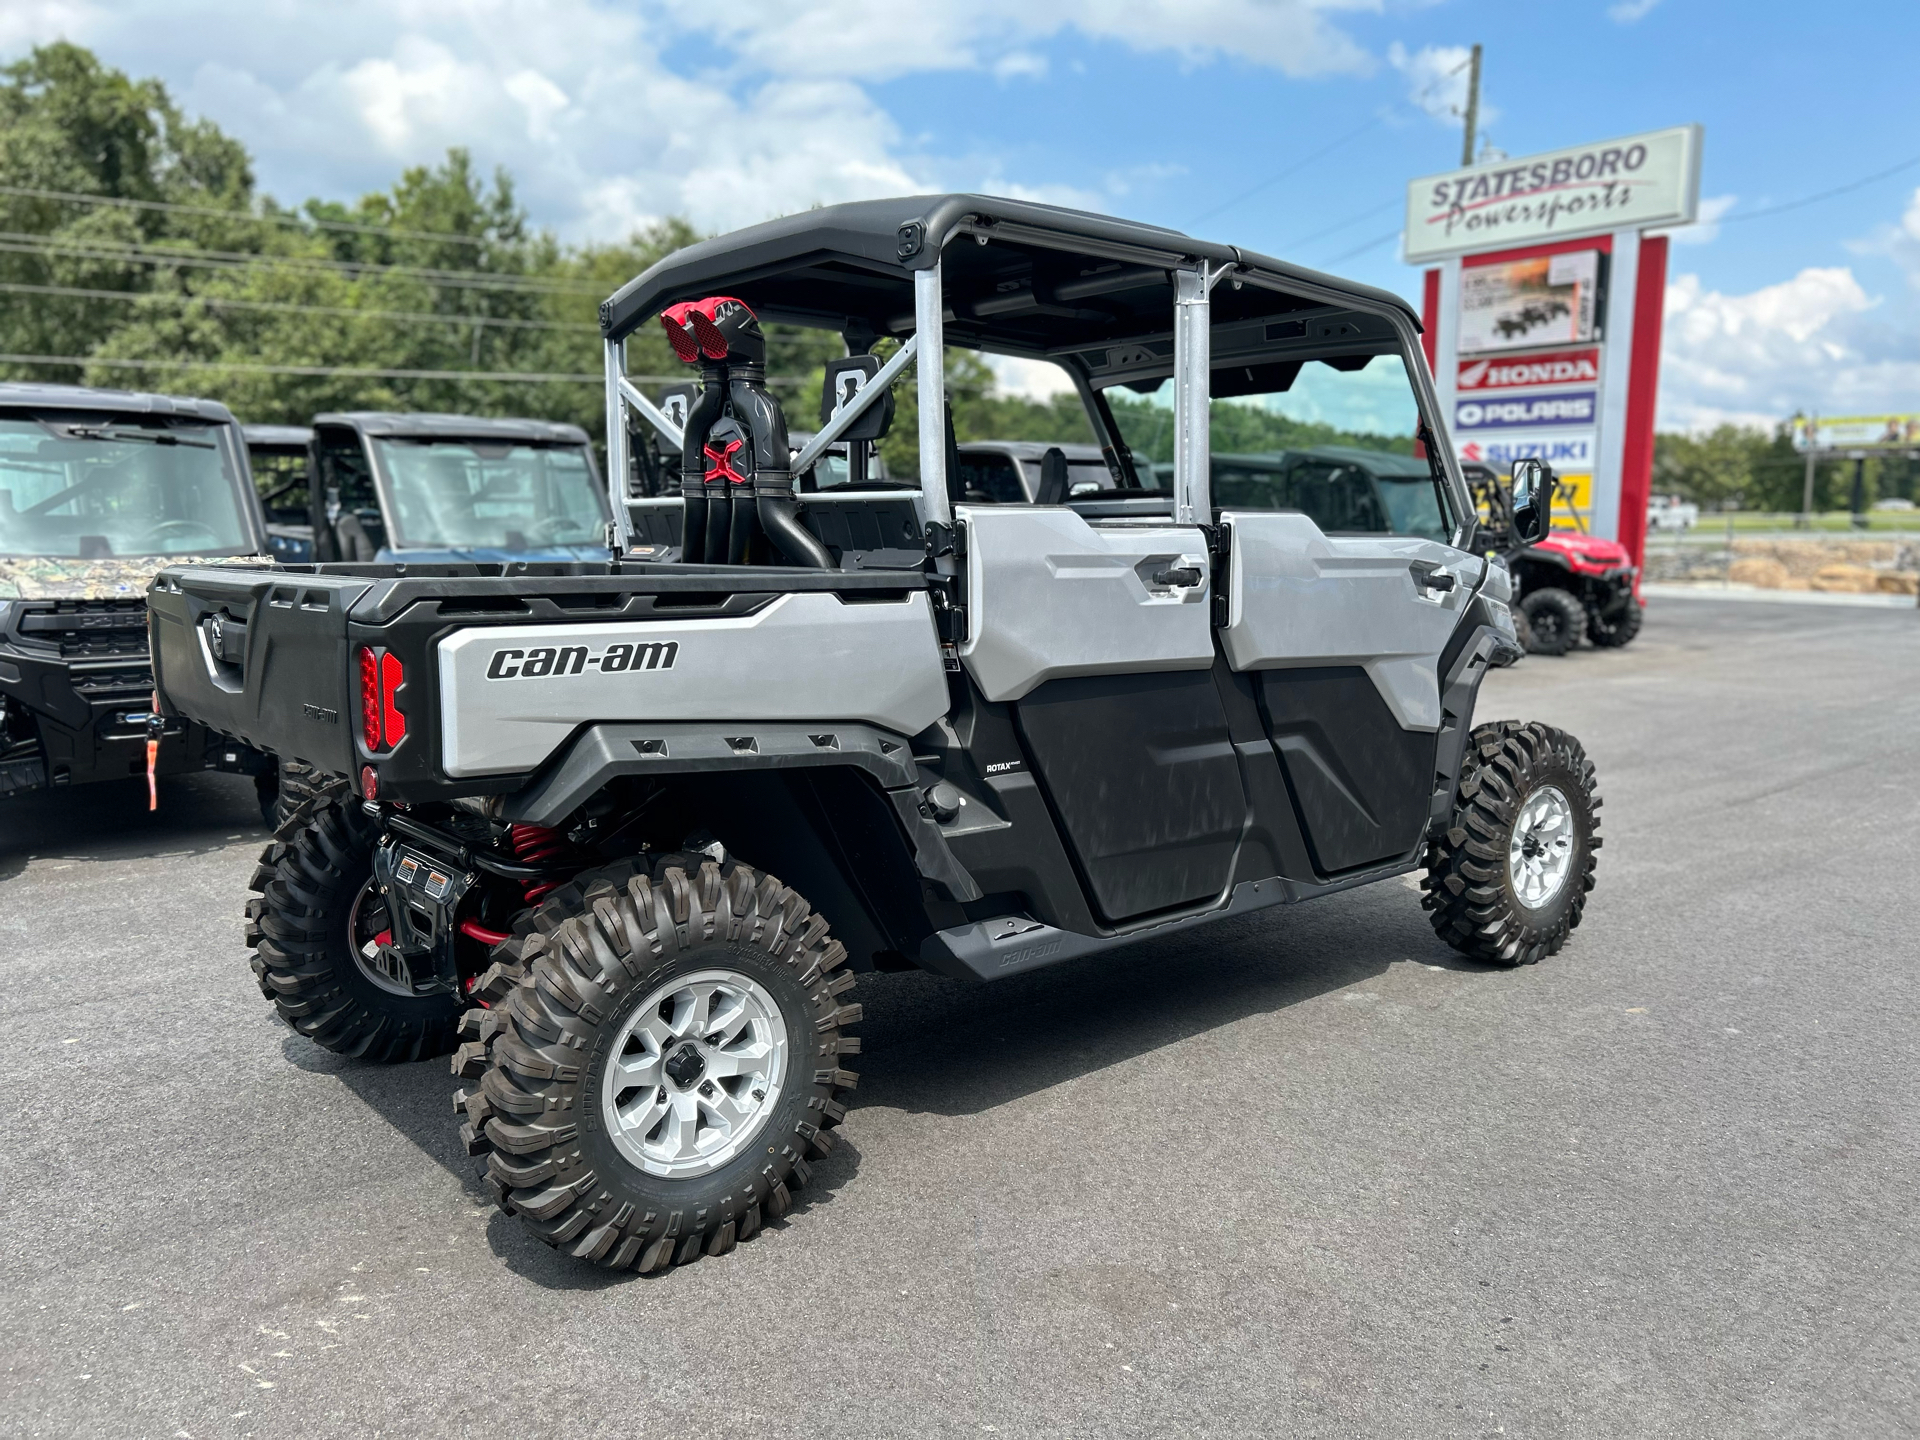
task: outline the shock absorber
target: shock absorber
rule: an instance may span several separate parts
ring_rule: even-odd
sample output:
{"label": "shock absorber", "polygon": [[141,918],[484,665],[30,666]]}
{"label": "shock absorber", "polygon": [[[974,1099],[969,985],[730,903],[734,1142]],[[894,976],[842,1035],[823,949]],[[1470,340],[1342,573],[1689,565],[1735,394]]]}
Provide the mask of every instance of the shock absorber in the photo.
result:
{"label": "shock absorber", "polygon": [[[509,830],[509,839],[517,860],[524,864],[537,864],[564,856],[569,847],[564,835],[553,827],[525,824],[512,824]],[[558,880],[526,882],[523,897],[526,904],[531,905],[560,884]]]}

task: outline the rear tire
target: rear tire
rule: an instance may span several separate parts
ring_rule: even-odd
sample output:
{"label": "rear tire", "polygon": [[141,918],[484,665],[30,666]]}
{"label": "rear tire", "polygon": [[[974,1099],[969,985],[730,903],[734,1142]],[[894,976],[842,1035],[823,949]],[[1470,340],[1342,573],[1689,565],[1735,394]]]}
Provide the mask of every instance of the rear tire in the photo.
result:
{"label": "rear tire", "polygon": [[322,803],[302,827],[285,826],[263,853],[251,883],[259,898],[248,904],[247,939],[255,948],[252,966],[263,993],[292,1028],[335,1053],[387,1064],[423,1059],[453,1050],[461,1004],[451,996],[402,993],[356,955],[354,946],[386,926],[385,903],[374,889],[371,861],[375,830],[356,803]]}
{"label": "rear tire", "polygon": [[1605,614],[1598,606],[1588,606],[1586,637],[1596,647],[1616,648],[1630,643],[1639,633],[1643,624],[1644,607],[1629,592],[1619,607]]}
{"label": "rear tire", "polygon": [[696,856],[670,855],[649,870],[638,860],[596,871],[555,892],[503,942],[475,991],[494,1008],[470,1011],[454,1074],[478,1083],[455,1094],[468,1151],[488,1154],[487,1177],[503,1210],[518,1215],[540,1241],[606,1268],[652,1271],[727,1251],[785,1213],[812,1160],[828,1154],[855,1076],[839,1065],[860,1043],[842,1033],[861,1013],[839,999],[853,984],[844,949],[804,899],[769,875]]}
{"label": "rear tire", "polygon": [[1461,954],[1499,966],[1530,964],[1559,951],[1582,918],[1587,895],[1594,887],[1600,801],[1593,765],[1572,735],[1541,724],[1504,721],[1476,727],[1469,739],[1451,826],[1428,844],[1422,902],[1438,935]]}
{"label": "rear tire", "polygon": [[1586,613],[1580,601],[1568,591],[1555,587],[1546,587],[1529,592],[1521,602],[1521,610],[1527,619],[1531,636],[1530,653],[1552,656],[1562,655],[1576,647],[1585,633]]}

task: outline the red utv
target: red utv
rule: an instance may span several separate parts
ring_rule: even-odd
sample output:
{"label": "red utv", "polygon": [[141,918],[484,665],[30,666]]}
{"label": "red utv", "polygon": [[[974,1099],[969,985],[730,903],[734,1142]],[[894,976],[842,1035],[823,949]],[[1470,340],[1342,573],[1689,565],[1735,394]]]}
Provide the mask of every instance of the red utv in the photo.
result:
{"label": "red utv", "polygon": [[1580,532],[1556,530],[1532,545],[1516,545],[1512,540],[1511,495],[1506,483],[1488,466],[1469,463],[1462,467],[1483,518],[1477,547],[1504,557],[1513,579],[1517,615],[1526,622],[1520,637],[1530,653],[1562,656],[1584,638],[1596,646],[1617,647],[1629,643],[1640,631],[1644,611],[1637,595],[1638,572],[1625,548],[1615,542]]}

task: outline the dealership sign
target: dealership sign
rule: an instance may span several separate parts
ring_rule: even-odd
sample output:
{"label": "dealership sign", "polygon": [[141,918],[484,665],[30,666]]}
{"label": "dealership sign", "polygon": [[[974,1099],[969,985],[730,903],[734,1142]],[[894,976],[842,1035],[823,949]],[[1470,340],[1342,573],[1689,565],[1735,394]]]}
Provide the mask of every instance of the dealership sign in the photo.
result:
{"label": "dealership sign", "polygon": [[1539,458],[1563,473],[1589,473],[1594,466],[1596,449],[1594,431],[1579,433],[1524,432],[1508,436],[1460,439],[1455,446],[1462,463],[1480,463],[1503,471],[1519,458]]}
{"label": "dealership sign", "polygon": [[1554,385],[1597,384],[1600,374],[1598,346],[1534,354],[1513,359],[1481,358],[1460,361],[1457,368],[1456,389],[1462,393]]}
{"label": "dealership sign", "polygon": [[1405,257],[1411,264],[1468,251],[1522,246],[1574,236],[1691,223],[1697,216],[1702,131],[1696,124],[1478,166],[1413,181],[1408,188]]}
{"label": "dealership sign", "polygon": [[1572,425],[1592,425],[1596,414],[1596,391],[1590,390],[1523,397],[1478,398],[1462,401],[1456,406],[1455,429],[1463,431],[1533,427],[1566,427]]}

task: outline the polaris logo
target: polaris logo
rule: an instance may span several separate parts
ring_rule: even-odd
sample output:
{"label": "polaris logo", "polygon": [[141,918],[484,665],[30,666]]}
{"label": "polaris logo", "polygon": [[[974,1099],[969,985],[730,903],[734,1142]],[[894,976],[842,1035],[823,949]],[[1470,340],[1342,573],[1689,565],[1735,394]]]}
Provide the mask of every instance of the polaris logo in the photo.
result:
{"label": "polaris logo", "polygon": [[1561,394],[1505,399],[1481,399],[1462,401],[1456,409],[1456,429],[1464,430],[1592,423],[1595,416],[1596,392],[1588,390]]}
{"label": "polaris logo", "polygon": [[674,667],[679,646],[675,640],[666,642],[614,643],[598,653],[585,646],[539,647],[527,649],[502,649],[494,651],[485,675],[488,680],[554,677],[580,674],[591,668],[603,674],[648,670],[669,670]]}

